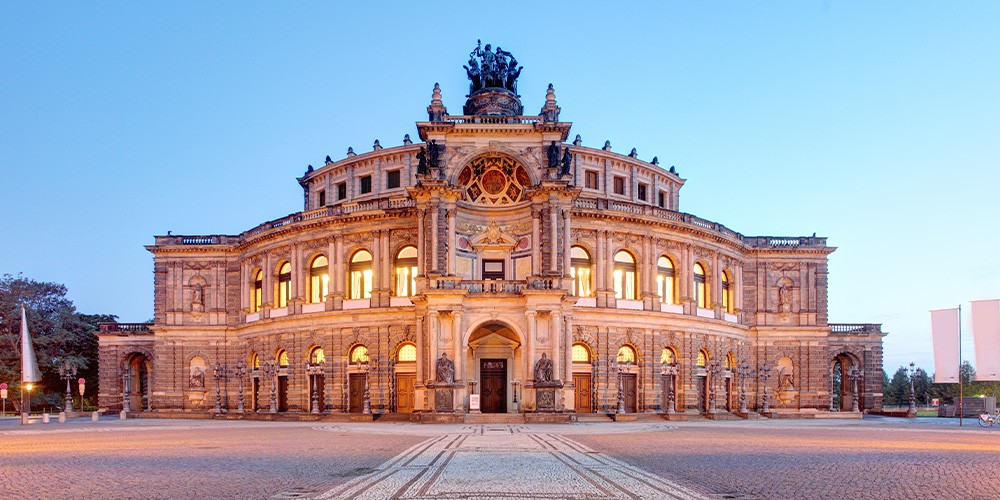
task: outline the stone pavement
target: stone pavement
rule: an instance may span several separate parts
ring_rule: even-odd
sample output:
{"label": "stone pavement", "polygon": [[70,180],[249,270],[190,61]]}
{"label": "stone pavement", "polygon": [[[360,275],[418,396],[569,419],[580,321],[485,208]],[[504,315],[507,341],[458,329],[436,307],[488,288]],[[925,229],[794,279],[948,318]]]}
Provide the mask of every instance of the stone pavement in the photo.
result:
{"label": "stone pavement", "polygon": [[996,474],[1000,429],[980,429],[972,420],[960,429],[952,419],[867,419],[854,421],[768,421],[609,423],[554,425],[425,425],[405,423],[335,423],[180,420],[75,421],[65,424],[18,426],[15,420],[0,419],[0,492],[11,498],[576,498],[1000,498],[1000,475]]}

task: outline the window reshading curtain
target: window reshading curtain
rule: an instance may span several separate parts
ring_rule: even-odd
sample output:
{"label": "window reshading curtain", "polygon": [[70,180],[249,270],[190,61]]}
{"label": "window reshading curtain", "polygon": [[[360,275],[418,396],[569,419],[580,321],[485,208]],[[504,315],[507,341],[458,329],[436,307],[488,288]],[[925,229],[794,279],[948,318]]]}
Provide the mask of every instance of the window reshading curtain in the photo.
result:
{"label": "window reshading curtain", "polygon": [[959,383],[960,348],[959,341],[959,309],[953,309],[931,310],[931,326],[934,354],[935,366],[934,383]]}
{"label": "window reshading curtain", "polygon": [[976,381],[1000,381],[1000,300],[971,301],[972,326],[976,365]]}

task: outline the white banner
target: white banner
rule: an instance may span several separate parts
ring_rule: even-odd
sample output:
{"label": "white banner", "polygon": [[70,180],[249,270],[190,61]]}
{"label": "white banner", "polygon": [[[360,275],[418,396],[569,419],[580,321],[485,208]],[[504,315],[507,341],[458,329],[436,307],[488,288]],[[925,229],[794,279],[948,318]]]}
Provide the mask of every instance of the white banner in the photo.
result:
{"label": "white banner", "polygon": [[934,383],[959,383],[960,363],[960,336],[959,309],[930,310],[932,323],[931,328],[934,352],[935,368]]}
{"label": "white banner", "polygon": [[1000,381],[1000,300],[971,301],[972,326],[975,349],[976,371],[976,381]]}

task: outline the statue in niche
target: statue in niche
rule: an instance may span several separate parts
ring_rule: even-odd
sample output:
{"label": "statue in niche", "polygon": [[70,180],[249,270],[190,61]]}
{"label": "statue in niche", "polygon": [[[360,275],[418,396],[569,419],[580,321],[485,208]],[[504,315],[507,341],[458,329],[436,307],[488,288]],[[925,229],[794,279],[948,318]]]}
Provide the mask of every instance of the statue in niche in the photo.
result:
{"label": "statue in niche", "polygon": [[436,364],[436,377],[438,383],[453,383],[455,370],[453,361],[448,358],[446,353],[442,353]]}
{"label": "statue in niche", "polygon": [[560,153],[559,148],[555,141],[551,141],[551,143],[548,147],[547,151],[548,163],[549,168],[555,169],[559,168],[560,162]]}
{"label": "statue in niche", "polygon": [[430,168],[441,168],[440,159],[443,148],[437,144],[436,140],[431,140],[428,145],[428,149],[427,158],[428,159],[427,166]]}
{"label": "statue in niche", "polygon": [[791,308],[791,289],[790,285],[786,284],[781,284],[778,289],[778,301],[779,311],[784,312],[790,312]]}
{"label": "statue in niche", "polygon": [[561,176],[569,175],[570,173],[572,161],[572,156],[567,146],[564,150],[562,158],[562,168],[560,172]]}
{"label": "statue in niche", "polygon": [[546,353],[542,353],[541,358],[536,363],[534,369],[534,379],[536,383],[553,382],[553,361],[547,357]]}
{"label": "statue in niche", "polygon": [[421,146],[416,156],[418,163],[417,170],[417,174],[421,175],[425,175],[428,173],[427,152],[425,147]]}
{"label": "statue in niche", "polygon": [[779,367],[778,371],[779,375],[779,390],[794,390],[794,385],[792,379],[793,378],[791,370],[784,367]]}
{"label": "statue in niche", "polygon": [[189,382],[189,387],[192,389],[205,389],[205,380],[204,371],[200,367],[194,366],[192,372]]}
{"label": "statue in niche", "polygon": [[204,306],[204,290],[202,284],[195,284],[193,288],[192,301],[192,306]]}

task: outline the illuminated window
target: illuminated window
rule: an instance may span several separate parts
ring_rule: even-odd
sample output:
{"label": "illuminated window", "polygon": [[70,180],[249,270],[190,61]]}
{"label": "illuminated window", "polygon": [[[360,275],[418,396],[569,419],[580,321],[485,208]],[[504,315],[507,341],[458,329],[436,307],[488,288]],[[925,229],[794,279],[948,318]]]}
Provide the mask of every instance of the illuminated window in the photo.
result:
{"label": "illuminated window", "polygon": [[255,352],[250,354],[250,360],[249,365],[251,368],[251,370],[260,370],[260,362],[259,355]]}
{"label": "illuminated window", "polygon": [[287,307],[291,292],[291,266],[287,261],[279,265],[277,288],[275,296],[276,298],[276,307],[278,308]]}
{"label": "illuminated window", "polygon": [[725,356],[724,364],[723,368],[727,370],[732,370],[735,366],[735,358],[732,352],[730,352]]}
{"label": "illuminated window", "polygon": [[727,313],[732,313],[734,309],[733,305],[731,285],[730,282],[729,273],[724,271],[721,275],[722,301],[724,309]]}
{"label": "illuminated window", "polygon": [[362,345],[358,345],[351,349],[349,359],[350,364],[361,364],[368,363],[369,361],[368,349]]}
{"label": "illuminated window", "polygon": [[591,297],[591,263],[589,255],[582,247],[576,246],[571,247],[571,266],[570,271],[573,278],[573,294],[579,297]]}
{"label": "illuminated window", "polygon": [[667,256],[661,256],[657,262],[657,276],[656,280],[657,292],[662,303],[671,304],[675,303],[674,293],[675,283],[675,270],[672,262]]}
{"label": "illuminated window", "polygon": [[664,348],[661,352],[660,363],[663,364],[672,365],[676,364],[676,355],[672,348]]}
{"label": "illuminated window", "polygon": [[706,276],[705,269],[701,263],[696,263],[693,268],[693,292],[695,301],[698,307],[703,308],[708,308],[709,306],[707,293]]}
{"label": "illuminated window", "polygon": [[395,270],[396,296],[401,297],[413,296],[416,292],[415,279],[418,273],[417,264],[417,249],[412,246],[407,246],[400,250],[397,255],[395,265]]}
{"label": "illuminated window", "polygon": [[251,298],[251,312],[256,312],[260,311],[262,303],[263,273],[261,270],[257,270],[254,275],[253,288]]}
{"label": "illuminated window", "polygon": [[586,344],[578,342],[573,344],[572,349],[572,362],[577,363],[591,363],[591,358],[590,351]]}
{"label": "illuminated window", "polygon": [[329,291],[329,284],[328,261],[327,257],[320,255],[313,259],[310,269],[310,303],[319,303],[324,301]]}
{"label": "illuminated window", "polygon": [[614,258],[613,282],[615,297],[619,299],[637,300],[636,279],[636,267],[634,257],[629,253],[625,251],[619,251]]}
{"label": "illuminated window", "polygon": [[417,353],[415,344],[407,342],[401,345],[398,350],[397,355],[397,362],[403,363],[406,362],[415,362],[416,360]]}
{"label": "illuminated window", "polygon": [[310,365],[317,365],[321,364],[325,362],[325,353],[323,349],[319,347],[317,347],[311,350],[310,357]]}
{"label": "illuminated window", "polygon": [[696,366],[701,367],[705,367],[708,359],[708,355],[706,351],[700,350],[697,356],[696,362]]}
{"label": "illuminated window", "polygon": [[350,299],[363,299],[371,297],[372,287],[372,254],[365,250],[359,250],[351,257],[350,261],[349,282],[350,286],[349,295]]}
{"label": "illuminated window", "polygon": [[626,345],[622,345],[617,354],[616,361],[619,363],[628,363],[635,364],[636,360],[636,353],[633,347]]}
{"label": "illuminated window", "polygon": [[289,358],[286,350],[280,350],[277,357],[278,363],[279,368],[287,368],[289,365]]}

